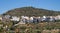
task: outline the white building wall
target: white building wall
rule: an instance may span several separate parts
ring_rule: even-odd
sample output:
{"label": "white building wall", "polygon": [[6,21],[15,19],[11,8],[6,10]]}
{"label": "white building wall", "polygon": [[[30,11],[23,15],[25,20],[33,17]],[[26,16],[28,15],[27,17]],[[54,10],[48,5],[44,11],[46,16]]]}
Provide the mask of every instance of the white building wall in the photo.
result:
{"label": "white building wall", "polygon": [[19,21],[21,19],[18,17],[14,17],[16,16],[12,17],[11,21]]}

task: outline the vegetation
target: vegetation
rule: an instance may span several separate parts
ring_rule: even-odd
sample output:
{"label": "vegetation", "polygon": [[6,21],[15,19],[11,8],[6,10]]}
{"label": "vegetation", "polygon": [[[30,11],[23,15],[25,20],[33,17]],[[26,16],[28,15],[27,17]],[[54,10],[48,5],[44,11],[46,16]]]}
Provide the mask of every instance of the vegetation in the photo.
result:
{"label": "vegetation", "polygon": [[[12,22],[8,22],[8,24],[5,24],[3,22],[0,21],[0,25],[3,24],[3,26],[0,27],[0,33],[4,33],[5,31],[6,33],[45,33],[46,32],[46,33],[51,33],[51,32],[54,32],[55,33],[55,32],[59,32],[60,30],[59,29],[60,29],[60,22],[41,22],[36,24],[35,23],[28,23],[23,25],[17,25],[17,26],[14,26]],[[2,28],[5,27],[7,25],[8,26],[8,28]],[[54,31],[56,31],[54,32]]]}
{"label": "vegetation", "polygon": [[[15,23],[12,21],[4,22],[0,21],[0,33],[60,33],[60,29],[59,31],[60,27],[60,20],[57,22],[46,22],[34,23],[28,23],[24,24],[20,25],[22,24],[15,26],[14,27]],[[48,10],[42,9],[31,7],[21,7],[23,8],[18,8],[11,10],[10,10],[2,15],[6,15],[4,14],[8,15],[19,16],[23,15],[30,16],[41,16],[45,15],[49,16],[47,15],[51,16],[60,15],[60,12],[56,11]],[[4,26],[1,26],[2,25]],[[6,28],[6,26],[7,26],[7,27]]]}
{"label": "vegetation", "polygon": [[49,16],[47,15],[51,16],[60,15],[60,12],[56,11],[43,9],[39,8],[29,7],[21,7],[23,8],[18,8],[10,10],[2,15],[6,14],[18,16],[24,15],[29,16],[41,16],[45,15]]}

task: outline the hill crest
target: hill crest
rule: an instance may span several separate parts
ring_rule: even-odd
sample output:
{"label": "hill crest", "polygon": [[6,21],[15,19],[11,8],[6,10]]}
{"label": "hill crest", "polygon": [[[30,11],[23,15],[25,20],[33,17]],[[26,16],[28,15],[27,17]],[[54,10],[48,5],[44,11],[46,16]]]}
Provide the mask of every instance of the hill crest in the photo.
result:
{"label": "hill crest", "polygon": [[54,15],[52,16],[59,15],[60,15],[60,12],[49,10],[39,8],[31,7],[20,7],[22,8],[18,8],[10,10],[4,14],[16,16],[26,15],[27,16],[34,16],[32,15],[37,16],[42,16],[44,15],[49,16],[47,15],[51,16]]}

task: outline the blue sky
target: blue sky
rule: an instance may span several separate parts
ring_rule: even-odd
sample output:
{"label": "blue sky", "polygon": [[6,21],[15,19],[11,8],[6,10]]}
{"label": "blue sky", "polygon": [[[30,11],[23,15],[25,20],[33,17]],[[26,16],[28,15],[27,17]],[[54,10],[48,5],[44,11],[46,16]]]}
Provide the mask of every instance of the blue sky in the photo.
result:
{"label": "blue sky", "polygon": [[28,6],[32,6],[37,8],[41,8],[45,9],[52,10],[60,11],[60,0],[0,0],[0,14],[2,14],[8,11],[9,10],[16,8],[24,7]]}

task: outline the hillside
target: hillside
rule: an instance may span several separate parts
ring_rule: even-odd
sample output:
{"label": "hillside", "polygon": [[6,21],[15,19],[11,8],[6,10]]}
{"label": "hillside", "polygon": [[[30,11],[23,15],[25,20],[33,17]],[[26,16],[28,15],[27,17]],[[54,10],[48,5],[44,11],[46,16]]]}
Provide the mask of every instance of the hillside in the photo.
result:
{"label": "hillside", "polygon": [[54,15],[54,16],[60,14],[60,12],[49,10],[39,8],[29,7],[21,7],[23,8],[18,8],[10,10],[2,15],[6,14],[18,16],[24,15],[29,16],[34,16],[32,15],[36,16],[40,16],[47,15],[51,16]]}

